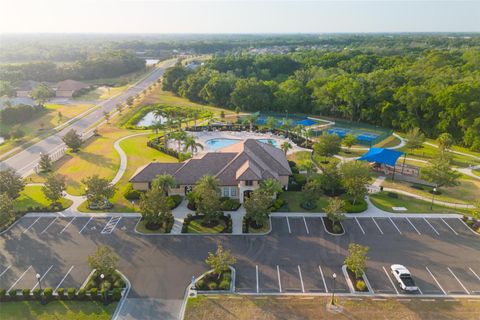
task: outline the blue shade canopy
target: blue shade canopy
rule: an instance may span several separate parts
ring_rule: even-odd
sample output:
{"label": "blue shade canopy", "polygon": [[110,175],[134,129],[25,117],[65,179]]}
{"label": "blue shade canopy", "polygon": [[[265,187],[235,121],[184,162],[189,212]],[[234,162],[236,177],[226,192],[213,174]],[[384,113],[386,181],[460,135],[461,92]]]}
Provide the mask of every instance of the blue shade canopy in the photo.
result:
{"label": "blue shade canopy", "polygon": [[370,148],[370,150],[365,154],[358,159],[358,160],[362,160],[370,162],[374,162],[378,163],[385,164],[392,166],[395,166],[396,162],[398,159],[403,153],[403,152],[390,149],[380,148]]}

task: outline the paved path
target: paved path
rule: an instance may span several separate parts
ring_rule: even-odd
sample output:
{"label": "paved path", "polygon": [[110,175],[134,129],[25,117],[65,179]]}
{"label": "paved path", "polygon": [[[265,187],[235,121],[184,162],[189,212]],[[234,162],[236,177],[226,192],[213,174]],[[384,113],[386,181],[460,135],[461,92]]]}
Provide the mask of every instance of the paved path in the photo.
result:
{"label": "paved path", "polygon": [[120,157],[120,165],[118,170],[114,178],[112,179],[111,184],[116,184],[122,177],[126,170],[128,163],[127,155],[126,154],[122,148],[120,147],[120,143],[125,140],[133,137],[152,134],[149,132],[142,132],[144,133],[131,134],[133,135],[126,136],[115,141],[114,146],[115,150],[116,150]]}

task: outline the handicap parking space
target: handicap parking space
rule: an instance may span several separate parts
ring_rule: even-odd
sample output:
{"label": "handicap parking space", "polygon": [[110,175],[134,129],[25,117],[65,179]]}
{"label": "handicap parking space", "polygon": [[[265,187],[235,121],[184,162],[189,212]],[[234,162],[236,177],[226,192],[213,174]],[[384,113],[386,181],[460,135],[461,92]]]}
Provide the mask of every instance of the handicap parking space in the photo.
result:
{"label": "handicap parking space", "polygon": [[118,232],[119,231],[127,233],[135,233],[135,228],[137,224],[140,220],[142,218],[122,218],[115,227],[114,232]]}
{"label": "handicap parking space", "polygon": [[94,234],[100,235],[102,231],[110,220],[111,218],[107,217],[103,218],[94,218],[89,221],[87,221],[85,225],[79,230],[79,233],[87,235],[96,235]]}

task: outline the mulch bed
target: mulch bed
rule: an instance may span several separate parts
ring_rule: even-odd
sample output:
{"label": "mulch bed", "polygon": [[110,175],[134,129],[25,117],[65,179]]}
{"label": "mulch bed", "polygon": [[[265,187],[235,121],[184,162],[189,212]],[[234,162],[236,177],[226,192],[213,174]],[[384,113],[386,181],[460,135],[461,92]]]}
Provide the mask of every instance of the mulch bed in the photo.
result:
{"label": "mulch bed", "polygon": [[353,285],[355,292],[369,292],[369,291],[366,285],[364,290],[358,290],[357,286],[357,282],[359,281],[363,281],[365,284],[365,279],[364,281],[363,277],[357,278],[356,277],[354,273],[347,268],[347,273]]}
{"label": "mulch bed", "polygon": [[337,223],[338,226],[340,226],[340,232],[335,232],[333,229],[333,223],[328,219],[324,217],[323,216],[323,221],[328,232],[335,234],[343,234],[344,232],[344,231],[343,227],[341,223]]}

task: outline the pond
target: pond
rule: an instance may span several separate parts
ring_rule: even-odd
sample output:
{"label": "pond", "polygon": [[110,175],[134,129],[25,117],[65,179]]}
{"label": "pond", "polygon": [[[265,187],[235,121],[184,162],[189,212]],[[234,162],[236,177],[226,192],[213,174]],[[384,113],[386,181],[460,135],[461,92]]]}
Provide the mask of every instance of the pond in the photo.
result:
{"label": "pond", "polygon": [[155,64],[159,62],[159,59],[147,59],[145,60],[146,62],[146,66],[150,66]]}
{"label": "pond", "polygon": [[152,110],[152,112],[147,113],[141,120],[137,122],[136,126],[143,127],[147,127],[152,125],[156,122],[161,122],[159,123],[163,124],[167,122],[167,118],[162,116],[155,116],[155,114]]}
{"label": "pond", "polygon": [[[219,138],[213,138],[215,139],[210,139],[205,142],[206,146],[210,151],[215,150],[221,149],[222,148],[227,147],[243,140],[238,139],[220,138]],[[258,141],[270,144],[276,147],[278,147],[277,141],[276,141],[272,139],[258,139]]]}

